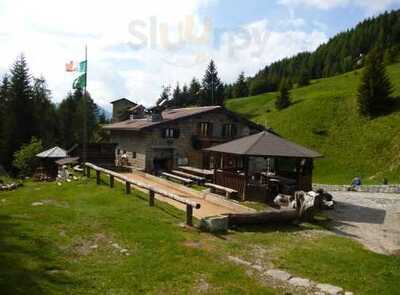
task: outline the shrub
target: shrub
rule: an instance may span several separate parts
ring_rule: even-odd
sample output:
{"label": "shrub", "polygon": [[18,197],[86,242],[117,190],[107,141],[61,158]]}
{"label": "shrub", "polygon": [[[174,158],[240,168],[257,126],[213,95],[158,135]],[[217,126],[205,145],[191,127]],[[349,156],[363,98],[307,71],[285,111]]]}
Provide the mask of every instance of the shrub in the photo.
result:
{"label": "shrub", "polygon": [[18,169],[19,176],[28,176],[32,175],[35,168],[38,164],[38,160],[35,155],[39,153],[43,150],[42,142],[33,136],[30,143],[22,146],[19,151],[14,153],[14,157],[13,166]]}

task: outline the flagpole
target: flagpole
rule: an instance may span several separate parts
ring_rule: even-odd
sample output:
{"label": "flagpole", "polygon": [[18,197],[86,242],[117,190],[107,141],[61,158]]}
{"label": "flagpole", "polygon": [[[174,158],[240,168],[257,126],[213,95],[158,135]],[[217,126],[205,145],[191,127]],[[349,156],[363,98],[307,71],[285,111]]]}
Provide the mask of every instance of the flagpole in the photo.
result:
{"label": "flagpole", "polygon": [[[84,102],[83,103],[84,114],[83,121],[83,147],[82,154],[84,167],[87,161],[87,113],[87,70],[88,66],[87,59],[87,45],[85,45],[85,76],[83,98]],[[86,170],[85,168],[84,171]]]}

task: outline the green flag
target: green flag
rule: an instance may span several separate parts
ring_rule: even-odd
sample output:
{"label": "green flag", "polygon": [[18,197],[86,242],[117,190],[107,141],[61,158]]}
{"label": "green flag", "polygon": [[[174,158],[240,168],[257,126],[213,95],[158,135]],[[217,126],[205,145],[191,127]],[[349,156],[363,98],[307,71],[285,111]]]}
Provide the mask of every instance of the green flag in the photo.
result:
{"label": "green flag", "polygon": [[73,89],[83,89],[86,85],[86,73],[81,75],[76,79],[74,80],[73,85]]}
{"label": "green flag", "polygon": [[87,71],[87,61],[83,61],[79,63],[79,72],[84,73],[88,72]]}

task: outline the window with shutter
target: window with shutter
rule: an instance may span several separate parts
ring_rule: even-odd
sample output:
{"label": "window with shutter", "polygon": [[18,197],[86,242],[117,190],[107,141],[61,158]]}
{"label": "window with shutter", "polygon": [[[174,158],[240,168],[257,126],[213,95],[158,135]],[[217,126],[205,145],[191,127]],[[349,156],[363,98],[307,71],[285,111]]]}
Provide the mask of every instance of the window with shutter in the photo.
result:
{"label": "window with shutter", "polygon": [[225,124],[223,127],[223,137],[235,137],[237,134],[237,130],[236,125],[232,124]]}
{"label": "window with shutter", "polygon": [[163,128],[162,137],[165,138],[178,138],[180,133],[179,130],[180,129],[170,128],[165,128],[164,130]]}
{"label": "window with shutter", "polygon": [[211,137],[213,134],[213,127],[212,123],[206,122],[201,122],[203,123],[199,123],[198,128],[198,133],[200,136],[207,137]]}

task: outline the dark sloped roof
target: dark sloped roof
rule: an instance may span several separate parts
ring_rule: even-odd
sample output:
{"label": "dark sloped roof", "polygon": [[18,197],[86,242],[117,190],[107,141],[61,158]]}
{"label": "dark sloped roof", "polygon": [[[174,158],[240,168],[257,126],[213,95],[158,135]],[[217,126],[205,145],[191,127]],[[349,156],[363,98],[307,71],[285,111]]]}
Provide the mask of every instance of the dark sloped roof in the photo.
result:
{"label": "dark sloped roof", "polygon": [[240,155],[257,156],[286,157],[301,158],[318,158],[323,156],[316,152],[291,142],[268,131],[264,131],[257,134],[252,135],[235,140],[209,148],[205,149],[205,151],[209,151]]}
{"label": "dark sloped roof", "polygon": [[254,128],[260,130],[265,130],[265,127],[257,124],[232,112],[221,106],[204,106],[202,107],[193,107],[173,109],[167,109],[162,112],[162,120],[158,121],[152,122],[150,118],[128,120],[107,125],[103,126],[104,129],[109,130],[139,131],[148,128],[172,122],[176,120],[187,118],[193,116],[199,115],[199,114],[217,111],[223,111],[229,116],[233,117],[237,120],[243,121]]}
{"label": "dark sloped roof", "polygon": [[36,155],[37,157],[42,158],[63,158],[67,157],[67,152],[63,149],[57,146],[42,152]]}
{"label": "dark sloped roof", "polygon": [[136,105],[136,103],[129,100],[125,98],[121,98],[110,102],[112,104],[113,104],[120,101],[125,101],[123,100],[127,101],[132,104]]}
{"label": "dark sloped roof", "polygon": [[157,125],[192,116],[211,111],[217,110],[223,108],[220,106],[207,106],[203,107],[194,107],[184,108],[165,110],[162,113],[163,120],[154,122],[149,118],[138,119],[128,120],[122,122],[118,122],[113,124],[106,125],[102,128],[109,130],[126,130],[139,131],[146,128],[152,127]]}

